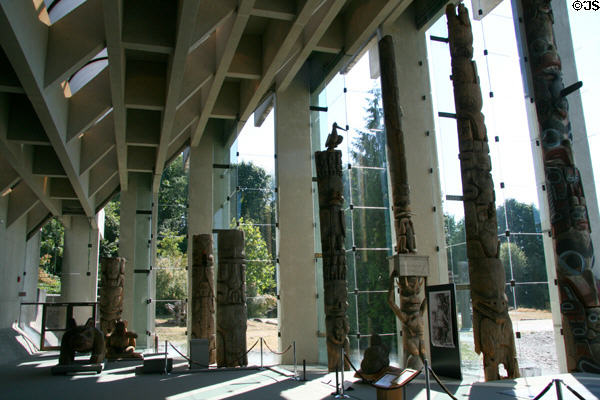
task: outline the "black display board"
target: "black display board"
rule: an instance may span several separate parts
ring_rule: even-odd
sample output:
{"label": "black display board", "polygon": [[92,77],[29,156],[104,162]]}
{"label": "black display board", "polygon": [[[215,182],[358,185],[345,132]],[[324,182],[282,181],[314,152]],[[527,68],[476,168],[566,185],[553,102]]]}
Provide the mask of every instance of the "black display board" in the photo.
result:
{"label": "black display board", "polygon": [[454,284],[443,284],[439,285],[426,286],[426,296],[428,304],[429,337],[430,341],[431,359],[431,366],[436,374],[450,378],[462,380],[460,353],[459,341],[457,324],[456,301],[455,288]]}

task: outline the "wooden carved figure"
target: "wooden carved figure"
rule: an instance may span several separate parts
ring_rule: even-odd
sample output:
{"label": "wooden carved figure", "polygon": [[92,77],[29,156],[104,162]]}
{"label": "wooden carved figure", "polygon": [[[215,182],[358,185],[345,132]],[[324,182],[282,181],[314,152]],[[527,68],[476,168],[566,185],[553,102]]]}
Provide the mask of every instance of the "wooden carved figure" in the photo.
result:
{"label": "wooden carved figure", "polygon": [[91,352],[90,364],[101,363],[105,357],[105,347],[104,336],[102,332],[94,326],[94,320],[90,317],[84,326],[77,326],[75,320],[71,319],[67,328],[61,340],[59,361],[59,365],[73,364],[76,352],[84,353],[85,352]]}
{"label": "wooden carved figure", "polygon": [[245,271],[244,231],[231,229],[233,230],[221,230],[218,235],[218,258],[219,262],[217,278],[217,331],[216,358],[218,367],[231,367],[247,365],[246,343],[247,317],[246,294],[245,284],[246,282]]}
{"label": "wooden carved figure", "polygon": [[209,343],[209,363],[212,364],[216,362],[215,319],[215,306],[214,273],[213,240],[211,234],[193,235],[192,291],[192,301],[191,308],[192,312],[191,335],[193,339],[208,339]]}
{"label": "wooden carved figure", "polygon": [[330,134],[327,139],[327,150],[315,152],[319,202],[319,209],[323,266],[328,365],[329,372],[341,368],[348,369],[349,365],[346,360],[341,361],[341,347],[347,355],[349,348],[349,341],[347,336],[349,331],[349,325],[346,311],[348,306],[347,295],[345,243],[345,218],[343,208],[344,199],[343,194],[341,151],[334,148],[342,142],[343,138],[337,134],[337,129],[342,129],[334,123]]}
{"label": "wooden carved figure", "polygon": [[100,311],[100,326],[105,336],[114,330],[116,321],[120,319],[123,311],[123,298],[124,278],[126,259],[118,257],[119,258],[101,258],[101,276],[100,299],[99,309]]}
{"label": "wooden carved figure", "polygon": [[533,91],[541,141],[541,145],[546,181],[553,242],[554,246],[560,305],[568,371],[575,371],[600,373],[600,304],[597,287],[597,281],[593,273],[594,255],[585,196],[579,172],[575,165],[572,147],[573,135],[569,118],[566,96],[579,86],[564,87],[562,78],[561,63],[556,46],[553,29],[554,20],[550,0],[522,0],[524,22],[530,69],[533,83]]}
{"label": "wooden carved figure", "polygon": [[127,321],[118,319],[115,323],[115,328],[110,334],[106,335],[105,341],[106,343],[106,355],[108,359],[123,358],[144,358],[141,354],[135,352],[137,333],[127,330]]}
{"label": "wooden carved figure", "polygon": [[497,222],[494,187],[491,172],[491,165],[484,117],[481,112],[482,99],[476,65],[473,60],[472,33],[468,12],[463,4],[459,4],[457,15],[455,5],[449,4],[446,9],[448,25],[454,94],[459,142],[459,156],[461,167],[467,248],[473,312],[473,327],[475,350],[478,354],[483,353],[485,380],[496,380],[502,378],[498,369],[501,363],[507,371],[507,378],[517,378],[519,374],[512,324],[508,312],[508,303],[505,291],[505,277],[504,268],[499,257],[499,242],[497,236]]}

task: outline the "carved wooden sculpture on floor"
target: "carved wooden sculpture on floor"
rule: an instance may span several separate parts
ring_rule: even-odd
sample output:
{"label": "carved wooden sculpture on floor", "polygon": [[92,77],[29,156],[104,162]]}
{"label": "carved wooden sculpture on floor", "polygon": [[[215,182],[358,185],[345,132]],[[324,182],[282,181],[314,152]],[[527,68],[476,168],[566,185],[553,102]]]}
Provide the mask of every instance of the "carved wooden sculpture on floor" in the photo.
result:
{"label": "carved wooden sculpture on floor", "polygon": [[117,320],[115,323],[115,328],[110,334],[106,335],[105,341],[106,343],[106,355],[107,359],[132,358],[143,358],[143,355],[135,352],[137,333],[127,330],[127,321],[123,320]]}
{"label": "carved wooden sculpture on floor", "polygon": [[102,330],[105,335],[113,331],[115,327],[115,322],[121,318],[123,307],[123,296],[124,278],[126,259],[118,257],[119,258],[101,258],[101,276],[100,299],[100,325]]}
{"label": "carved wooden sculpture on floor", "polygon": [[218,233],[218,257],[217,298],[217,333],[216,356],[218,367],[247,366],[246,343],[247,317],[246,292],[244,237],[244,231],[231,229],[233,230],[223,230]]}
{"label": "carved wooden sculpture on floor", "polygon": [[517,378],[519,374],[512,324],[508,312],[508,304],[505,292],[505,271],[499,256],[499,243],[497,235],[497,222],[494,187],[491,173],[491,165],[484,117],[481,111],[482,99],[476,65],[473,60],[472,33],[468,12],[463,4],[458,5],[458,16],[455,6],[451,4],[446,9],[448,23],[449,39],[459,144],[465,218],[465,224],[473,313],[473,327],[475,350],[479,355],[483,351],[484,372],[486,380],[500,379],[499,367],[502,363],[508,374],[507,378]]}
{"label": "carved wooden sculpture on floor", "polygon": [[94,326],[94,320],[90,317],[84,326],[77,326],[75,320],[72,318],[61,340],[59,361],[59,365],[66,365],[74,363],[75,353],[79,352],[83,353],[91,351],[90,364],[101,363],[105,357],[105,347],[104,336],[102,332]]}
{"label": "carved wooden sculpture on floor", "polygon": [[561,62],[556,47],[553,30],[553,18],[550,0],[523,0],[524,20],[530,68],[533,81],[534,97],[539,126],[551,221],[552,235],[556,257],[560,304],[568,370],[600,373],[600,303],[598,297],[596,279],[593,274],[594,256],[585,197],[579,172],[575,165],[571,144],[573,136],[568,115],[568,103],[565,96],[580,87],[575,84],[565,89],[562,80]]}
{"label": "carved wooden sculpture on floor", "polygon": [[[343,137],[337,134],[338,125],[334,123],[331,132],[326,141],[327,150],[315,152],[315,158],[318,188],[320,225],[322,251],[326,325],[328,364],[329,372],[341,368],[341,346],[348,354],[349,346],[348,336],[349,326],[346,311],[348,306],[347,297],[345,242],[345,220],[343,208],[342,155],[340,150],[334,150],[342,141]],[[344,359],[344,369],[349,368],[349,364]]]}
{"label": "carved wooden sculpture on floor", "polygon": [[[379,41],[379,49],[382,95],[384,112],[390,176],[392,187],[393,209],[397,242],[396,249],[396,254],[416,254],[416,242],[413,224],[411,219],[410,196],[407,173],[404,137],[401,125],[401,111],[399,100],[396,65],[392,37],[387,35]],[[423,364],[422,360],[425,355],[425,349],[423,315],[425,304],[423,289],[425,282],[425,276],[402,276],[392,275],[388,298],[388,303],[402,324],[404,362],[404,366],[414,369],[420,369]],[[394,277],[400,289],[401,307],[396,306],[393,292]],[[428,273],[423,270],[423,275]]]}
{"label": "carved wooden sculpture on floor", "polygon": [[195,339],[208,339],[209,343],[209,364],[215,363],[216,357],[215,330],[215,312],[214,273],[213,242],[211,234],[193,235],[192,293],[192,302],[191,307],[192,311],[191,336]]}

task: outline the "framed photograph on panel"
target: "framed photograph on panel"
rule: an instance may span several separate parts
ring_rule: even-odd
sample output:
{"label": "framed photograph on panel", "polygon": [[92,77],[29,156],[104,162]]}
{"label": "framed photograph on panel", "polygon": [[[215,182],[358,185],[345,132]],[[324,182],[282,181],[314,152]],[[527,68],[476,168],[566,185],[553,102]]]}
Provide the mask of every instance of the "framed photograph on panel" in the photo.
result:
{"label": "framed photograph on panel", "polygon": [[444,284],[440,285],[426,286],[426,296],[428,303],[428,310],[429,332],[431,355],[431,366],[437,374],[451,378],[462,379],[459,342],[457,323],[456,302],[455,288],[453,284]]}

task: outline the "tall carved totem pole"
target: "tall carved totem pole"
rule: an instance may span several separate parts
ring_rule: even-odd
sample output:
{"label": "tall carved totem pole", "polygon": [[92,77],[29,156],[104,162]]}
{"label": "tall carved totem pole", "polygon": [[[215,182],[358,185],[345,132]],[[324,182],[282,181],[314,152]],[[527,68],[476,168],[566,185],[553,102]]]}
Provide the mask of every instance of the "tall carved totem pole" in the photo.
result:
{"label": "tall carved totem pole", "polygon": [[[406,151],[401,123],[402,112],[400,106],[395,56],[392,37],[386,34],[379,42],[380,69],[381,73],[381,85],[390,175],[392,190],[394,222],[396,237],[396,257],[401,254],[416,254],[416,240],[411,216],[410,201],[410,193],[407,174]],[[420,275],[399,276],[395,269],[390,278],[390,288],[388,294],[388,303],[402,324],[404,365],[409,368],[418,369],[422,367],[425,354],[424,327],[423,318],[425,303],[423,288],[427,271],[423,271]],[[396,305],[393,291],[395,278],[400,289],[400,308]]]}
{"label": "tall carved totem pole", "polygon": [[116,321],[121,319],[123,308],[123,297],[124,279],[126,259],[118,257],[116,258],[101,258],[101,276],[100,299],[99,310],[100,308],[100,321],[101,329],[105,335],[114,331]]}
{"label": "tall carved totem pole", "polygon": [[215,328],[215,303],[214,280],[214,270],[213,243],[211,234],[193,235],[192,293],[192,313],[191,336],[195,339],[208,339],[209,345],[209,364],[215,363],[216,357]]}
{"label": "tall carved totem pole", "polygon": [[573,90],[563,87],[561,63],[556,47],[553,29],[553,16],[550,0],[522,0],[526,38],[529,55],[529,66],[533,82],[533,90],[541,140],[553,240],[557,263],[556,267],[568,370],[600,373],[600,305],[595,277],[592,271],[594,259],[587,208],[579,171],[575,166],[571,145],[572,135],[568,112],[568,103],[565,97]]}
{"label": "tall carved totem pole", "polygon": [[218,233],[218,259],[217,296],[217,336],[216,355],[218,367],[247,366],[246,341],[247,319],[245,262],[244,239],[244,232],[240,230],[223,230]]}
{"label": "tall carved totem pole", "polygon": [[[343,138],[337,134],[338,124],[334,124],[332,131],[326,142],[327,150],[315,152],[315,159],[317,176],[321,241],[322,251],[327,343],[328,363],[328,371],[334,371],[341,367],[341,349],[342,345],[347,355],[349,348],[349,341],[347,335],[349,331],[349,324],[346,312],[348,307],[346,274],[347,270],[345,250],[345,218],[343,208],[342,155],[340,150],[335,150],[336,146],[342,142]],[[344,359],[344,370],[350,367]]]}
{"label": "tall carved totem pole", "polygon": [[499,256],[499,241],[497,235],[497,221],[494,186],[491,174],[491,165],[486,128],[482,111],[482,97],[476,65],[473,59],[473,37],[468,12],[463,4],[459,4],[457,16],[455,5],[449,4],[446,9],[457,124],[459,140],[459,156],[461,168],[467,249],[473,313],[473,326],[475,350],[478,354],[483,353],[485,380],[500,380],[499,365],[502,363],[508,374],[508,379],[520,376],[516,355],[513,327],[508,312],[508,301],[505,292],[505,271]]}

